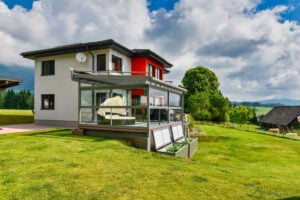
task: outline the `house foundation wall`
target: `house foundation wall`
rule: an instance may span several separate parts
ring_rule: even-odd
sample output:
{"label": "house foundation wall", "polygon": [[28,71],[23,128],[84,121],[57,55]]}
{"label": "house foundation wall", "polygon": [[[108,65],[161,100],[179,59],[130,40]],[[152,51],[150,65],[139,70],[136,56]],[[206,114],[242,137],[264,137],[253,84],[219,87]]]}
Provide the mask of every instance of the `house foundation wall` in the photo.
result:
{"label": "house foundation wall", "polygon": [[132,141],[133,145],[139,148],[147,150],[151,150],[149,148],[149,141],[148,137],[149,137],[147,133],[137,132],[116,131],[108,130],[104,130],[88,129],[84,129],[83,135],[96,136],[104,137],[117,138],[128,139]]}
{"label": "house foundation wall", "polygon": [[76,127],[78,126],[78,122],[76,121],[71,121],[55,120],[35,120],[35,124],[40,125],[54,126],[61,127],[71,128]]}

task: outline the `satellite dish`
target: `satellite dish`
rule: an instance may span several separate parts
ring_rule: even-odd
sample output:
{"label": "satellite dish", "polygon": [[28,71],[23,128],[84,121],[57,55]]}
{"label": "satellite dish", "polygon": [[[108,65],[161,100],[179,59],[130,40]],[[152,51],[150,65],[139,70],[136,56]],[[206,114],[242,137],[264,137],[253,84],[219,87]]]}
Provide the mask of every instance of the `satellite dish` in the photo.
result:
{"label": "satellite dish", "polygon": [[76,60],[81,63],[84,63],[85,62],[87,58],[85,54],[81,52],[80,52],[76,54]]}

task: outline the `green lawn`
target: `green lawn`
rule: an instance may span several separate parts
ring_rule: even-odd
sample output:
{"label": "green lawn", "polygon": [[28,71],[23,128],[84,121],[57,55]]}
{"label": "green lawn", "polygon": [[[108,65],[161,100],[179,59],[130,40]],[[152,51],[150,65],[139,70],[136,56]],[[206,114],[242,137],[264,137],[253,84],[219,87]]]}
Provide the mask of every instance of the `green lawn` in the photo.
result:
{"label": "green lawn", "polygon": [[144,151],[127,145],[124,141],[104,138],[72,135],[70,130],[54,130],[4,135],[0,135],[0,199],[152,199],[271,199],[300,198],[300,141],[270,136],[257,133],[206,125],[201,125],[208,135],[199,144],[199,149],[192,159],[183,159],[157,153]]}
{"label": "green lawn", "polygon": [[255,107],[255,110],[256,116],[259,116],[267,114],[272,108],[273,107]]}
{"label": "green lawn", "polygon": [[0,125],[5,125],[20,124],[33,123],[34,121],[32,110],[14,110],[4,109],[0,109]]}

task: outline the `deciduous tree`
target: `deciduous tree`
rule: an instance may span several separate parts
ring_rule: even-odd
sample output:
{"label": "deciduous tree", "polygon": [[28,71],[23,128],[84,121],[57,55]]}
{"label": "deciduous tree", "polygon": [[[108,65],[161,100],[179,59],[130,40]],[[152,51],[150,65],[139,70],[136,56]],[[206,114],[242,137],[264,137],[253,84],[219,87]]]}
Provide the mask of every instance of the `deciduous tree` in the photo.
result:
{"label": "deciduous tree", "polygon": [[228,99],[223,97],[223,96],[219,89],[219,85],[218,79],[214,72],[202,66],[198,66],[187,71],[186,72],[182,82],[187,91],[185,95],[185,111],[190,113],[195,119],[200,120],[224,121],[228,121],[228,110],[230,106]]}

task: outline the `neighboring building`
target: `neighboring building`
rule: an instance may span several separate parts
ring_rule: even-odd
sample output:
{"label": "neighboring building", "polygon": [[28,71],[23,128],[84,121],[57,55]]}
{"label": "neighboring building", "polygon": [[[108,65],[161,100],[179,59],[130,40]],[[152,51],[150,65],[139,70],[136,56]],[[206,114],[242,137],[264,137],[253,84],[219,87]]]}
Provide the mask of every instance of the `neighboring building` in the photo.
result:
{"label": "neighboring building", "polygon": [[170,84],[164,81],[164,76],[172,65],[162,57],[148,49],[135,49],[131,50],[112,40],[73,44],[40,50],[21,53],[23,57],[35,60],[35,89],[34,93],[35,103],[35,123],[70,126],[78,126],[84,129],[86,134],[92,134],[121,137],[139,138],[142,147],[149,149],[153,142],[150,133],[155,129],[176,125],[183,125],[183,97],[184,89]]}
{"label": "neighboring building", "polygon": [[7,88],[19,85],[23,82],[23,80],[19,78],[15,78],[3,76],[0,76],[0,91],[3,90],[5,90]]}
{"label": "neighboring building", "polygon": [[294,126],[300,125],[300,106],[278,106],[276,107],[275,107],[265,115],[263,117],[260,121],[261,122],[263,127],[270,128],[279,128],[280,131],[287,130],[293,127]]}

